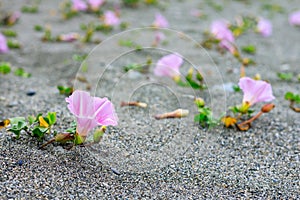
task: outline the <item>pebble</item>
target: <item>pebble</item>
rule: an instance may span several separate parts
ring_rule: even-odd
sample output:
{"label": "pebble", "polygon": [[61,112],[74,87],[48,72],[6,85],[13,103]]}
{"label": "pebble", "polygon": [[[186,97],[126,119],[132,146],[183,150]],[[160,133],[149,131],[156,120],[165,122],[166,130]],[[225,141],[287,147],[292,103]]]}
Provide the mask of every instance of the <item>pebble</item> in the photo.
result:
{"label": "pebble", "polygon": [[32,90],[28,90],[26,93],[27,96],[34,96],[36,93],[36,91]]}
{"label": "pebble", "polygon": [[22,166],[24,162],[23,160],[18,160],[17,164],[20,166]]}

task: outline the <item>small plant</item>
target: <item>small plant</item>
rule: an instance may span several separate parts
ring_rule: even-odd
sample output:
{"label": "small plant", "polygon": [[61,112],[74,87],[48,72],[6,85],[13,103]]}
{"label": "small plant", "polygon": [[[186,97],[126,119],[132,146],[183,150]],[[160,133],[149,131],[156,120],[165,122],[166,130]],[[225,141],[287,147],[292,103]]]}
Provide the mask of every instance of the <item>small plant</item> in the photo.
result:
{"label": "small plant", "polygon": [[26,5],[22,7],[21,10],[23,13],[37,13],[39,9],[37,5]]}
{"label": "small plant", "polygon": [[291,92],[287,92],[285,95],[285,99],[290,101],[290,106],[289,106],[292,110],[296,112],[300,112],[300,108],[299,107],[295,107],[294,103],[295,104],[300,104],[300,96],[299,94],[295,94]]}
{"label": "small plant", "polygon": [[[263,113],[267,113],[271,111],[275,106],[274,104],[270,103],[266,104],[262,106],[261,111],[257,113],[254,117],[251,117],[254,112],[251,108],[257,103],[262,102],[268,102],[274,100],[275,98],[272,93],[272,88],[270,84],[264,81],[258,80],[254,80],[248,77],[242,77],[239,82],[239,87],[243,92],[243,98],[242,105],[231,107],[230,109],[234,115],[234,116],[227,115],[221,119],[221,120],[227,128],[236,126],[240,130],[244,131],[248,130],[251,126],[252,122],[260,117]],[[244,114],[250,119],[240,122],[243,118]]]}
{"label": "small plant", "polygon": [[7,62],[1,62],[0,65],[0,73],[5,74],[6,74],[10,73],[11,69],[11,64]]}

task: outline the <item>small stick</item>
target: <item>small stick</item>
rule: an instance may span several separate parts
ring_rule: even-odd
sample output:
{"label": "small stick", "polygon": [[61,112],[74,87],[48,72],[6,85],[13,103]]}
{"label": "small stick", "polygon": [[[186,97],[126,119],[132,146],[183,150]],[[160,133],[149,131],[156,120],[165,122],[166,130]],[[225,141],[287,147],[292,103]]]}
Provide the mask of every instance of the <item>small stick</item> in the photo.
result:
{"label": "small stick", "polygon": [[158,119],[174,118],[179,118],[186,117],[189,113],[189,111],[184,109],[178,109],[172,112],[169,112],[161,114],[155,115],[155,117],[154,115],[155,119],[160,120]]}
{"label": "small stick", "polygon": [[147,107],[147,104],[142,102],[135,101],[131,102],[124,102],[122,101],[120,105],[121,107],[126,106],[135,106],[145,108]]}

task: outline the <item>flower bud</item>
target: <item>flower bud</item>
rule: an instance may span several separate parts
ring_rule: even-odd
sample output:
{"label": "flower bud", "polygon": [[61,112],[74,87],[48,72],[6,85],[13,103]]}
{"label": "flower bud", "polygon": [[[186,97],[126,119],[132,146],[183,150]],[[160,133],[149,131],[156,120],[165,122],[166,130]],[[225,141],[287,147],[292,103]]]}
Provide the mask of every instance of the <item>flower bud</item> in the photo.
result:
{"label": "flower bud", "polygon": [[94,143],[99,143],[101,140],[106,130],[106,126],[102,126],[99,130],[98,128],[94,133],[93,137]]}
{"label": "flower bud", "polygon": [[266,113],[270,112],[275,106],[273,103],[269,103],[271,104],[266,104],[261,108],[261,112]]}
{"label": "flower bud", "polygon": [[195,98],[194,103],[199,107],[204,107],[205,106],[205,102],[202,98],[198,97],[199,98]]}

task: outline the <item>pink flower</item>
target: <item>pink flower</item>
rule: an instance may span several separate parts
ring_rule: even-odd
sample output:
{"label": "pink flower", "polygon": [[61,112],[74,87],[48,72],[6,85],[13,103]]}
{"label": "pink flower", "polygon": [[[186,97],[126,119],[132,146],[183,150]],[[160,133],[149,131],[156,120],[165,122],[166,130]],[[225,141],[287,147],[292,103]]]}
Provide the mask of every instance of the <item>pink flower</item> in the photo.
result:
{"label": "pink flower", "polygon": [[158,60],[158,61],[154,70],[154,74],[157,76],[165,76],[173,78],[180,76],[180,72],[179,69],[182,64],[183,64],[183,60],[181,56],[177,54],[171,54],[166,56],[165,56]]}
{"label": "pink flower", "polygon": [[262,19],[259,19],[257,26],[257,30],[262,36],[267,37],[271,35],[272,33],[272,25],[270,21],[266,19],[260,18]]}
{"label": "pink flower", "polygon": [[10,50],[9,49],[7,45],[7,42],[6,37],[2,34],[0,32],[0,53],[6,53]]}
{"label": "pink flower", "polygon": [[21,15],[21,13],[17,11],[15,12],[13,12],[13,13],[9,15],[8,20],[8,25],[14,25],[19,19]]}
{"label": "pink flower", "polygon": [[157,28],[168,28],[169,26],[169,24],[166,18],[162,15],[158,13],[155,15],[155,21],[153,22],[153,26]]}
{"label": "pink flower", "polygon": [[233,43],[234,43],[235,39],[231,31],[228,27],[228,26],[225,22],[221,20],[218,20],[213,22],[210,28],[210,32],[213,34],[216,39],[220,40],[219,46],[229,51],[233,54],[235,54],[236,50],[236,49]]}
{"label": "pink flower", "polygon": [[153,43],[154,46],[156,46],[160,43],[164,41],[166,38],[165,34],[162,32],[155,32],[155,39]]}
{"label": "pink flower", "polygon": [[221,20],[218,20],[213,22],[210,28],[210,32],[218,39],[221,41],[225,40],[229,42],[233,43],[235,39],[231,31],[228,27],[228,26],[225,22]]}
{"label": "pink flower", "polygon": [[235,54],[237,50],[234,44],[230,42],[227,40],[222,40],[219,44],[220,47],[227,50],[232,54],[234,55]]}
{"label": "pink flower", "polygon": [[101,5],[106,1],[104,0],[88,0],[88,4],[90,5],[91,9],[95,11],[99,9]]}
{"label": "pink flower", "polygon": [[106,125],[104,126],[110,125],[114,126],[117,125],[118,118],[113,105],[107,98],[92,97],[89,93],[84,91],[77,90],[69,97],[65,99],[68,104],[68,108],[71,113],[75,115],[77,123],[77,127],[76,130],[79,135],[84,137],[87,136],[88,132],[94,128],[99,125]]}
{"label": "pink flower", "polygon": [[72,10],[77,11],[85,11],[89,8],[88,7],[85,1],[81,0],[72,0]]}
{"label": "pink flower", "polygon": [[113,26],[118,25],[120,24],[120,20],[118,16],[117,16],[115,12],[111,11],[105,11],[104,16],[104,24],[108,26]]}
{"label": "pink flower", "polygon": [[274,100],[275,98],[272,93],[272,88],[270,84],[264,81],[258,80],[254,80],[248,77],[245,77],[241,78],[238,85],[242,90],[244,94],[243,99],[243,104],[248,106],[249,107],[255,104],[255,103],[264,102],[268,102]]}
{"label": "pink flower", "polygon": [[79,39],[80,35],[77,33],[69,33],[67,34],[63,34],[59,35],[58,40],[61,41],[68,42],[72,42],[78,39]]}
{"label": "pink flower", "polygon": [[289,21],[290,25],[300,26],[300,10],[295,12],[294,12],[289,15]]}

